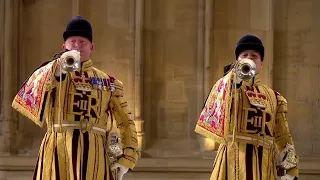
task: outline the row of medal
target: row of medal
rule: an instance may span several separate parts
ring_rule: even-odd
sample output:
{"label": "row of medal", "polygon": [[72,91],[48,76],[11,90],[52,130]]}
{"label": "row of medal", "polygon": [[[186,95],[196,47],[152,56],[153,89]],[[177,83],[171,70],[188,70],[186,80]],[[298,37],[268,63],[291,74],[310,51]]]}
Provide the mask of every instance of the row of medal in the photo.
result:
{"label": "row of medal", "polygon": [[93,77],[88,78],[76,76],[76,77],[73,78],[74,84],[75,82],[76,89],[83,91],[92,91],[92,87],[94,89],[105,90],[109,89],[112,91],[114,91],[115,90],[114,79],[109,79]]}
{"label": "row of medal", "polygon": [[112,91],[116,90],[115,89],[115,87],[114,82],[110,79],[101,78],[91,77],[90,80],[91,78],[91,83],[94,89],[105,90],[110,89]]}

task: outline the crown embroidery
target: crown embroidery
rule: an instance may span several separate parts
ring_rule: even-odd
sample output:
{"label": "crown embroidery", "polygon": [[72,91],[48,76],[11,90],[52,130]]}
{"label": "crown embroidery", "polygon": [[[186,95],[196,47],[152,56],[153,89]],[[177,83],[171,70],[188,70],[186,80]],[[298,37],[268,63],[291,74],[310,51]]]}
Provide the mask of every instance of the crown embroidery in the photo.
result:
{"label": "crown embroidery", "polygon": [[73,79],[73,81],[76,87],[76,89],[84,91],[92,91],[91,79],[90,78],[86,78],[83,74],[80,76],[75,76]]}
{"label": "crown embroidery", "polygon": [[268,101],[267,97],[264,94],[256,92],[249,90],[245,92],[247,93],[246,94],[249,100],[251,105],[253,105],[257,107],[264,108],[267,106],[266,103],[266,101]]}

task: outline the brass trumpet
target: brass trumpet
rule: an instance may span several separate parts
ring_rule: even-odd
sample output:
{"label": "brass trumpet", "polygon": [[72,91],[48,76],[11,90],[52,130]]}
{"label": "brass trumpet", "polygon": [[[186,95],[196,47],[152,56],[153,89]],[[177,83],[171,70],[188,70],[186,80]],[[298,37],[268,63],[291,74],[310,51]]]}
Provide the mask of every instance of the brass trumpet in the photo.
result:
{"label": "brass trumpet", "polygon": [[64,71],[68,72],[72,72],[78,70],[80,67],[80,52],[75,50],[71,50],[66,52],[61,55],[60,60],[61,67]]}
{"label": "brass trumpet", "polygon": [[234,69],[235,69],[236,76],[243,80],[248,80],[252,78],[256,75],[256,64],[250,59],[242,59],[236,62]]}

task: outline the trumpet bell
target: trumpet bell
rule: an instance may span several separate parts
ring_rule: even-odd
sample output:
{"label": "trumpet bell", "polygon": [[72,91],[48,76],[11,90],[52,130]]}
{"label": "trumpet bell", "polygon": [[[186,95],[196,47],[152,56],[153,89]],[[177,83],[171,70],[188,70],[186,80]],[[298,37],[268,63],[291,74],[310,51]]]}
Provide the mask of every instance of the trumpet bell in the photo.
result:
{"label": "trumpet bell", "polygon": [[75,60],[72,58],[67,58],[66,60],[66,64],[70,66],[73,65]]}
{"label": "trumpet bell", "polygon": [[237,62],[235,66],[235,72],[237,76],[241,79],[246,80],[248,80],[252,78],[256,75],[256,64],[250,59],[242,59]]}
{"label": "trumpet bell", "polygon": [[80,52],[76,51],[72,50],[74,51],[68,51],[63,54],[62,53],[61,60],[61,65],[63,70],[67,72],[71,72],[76,71],[80,68]]}

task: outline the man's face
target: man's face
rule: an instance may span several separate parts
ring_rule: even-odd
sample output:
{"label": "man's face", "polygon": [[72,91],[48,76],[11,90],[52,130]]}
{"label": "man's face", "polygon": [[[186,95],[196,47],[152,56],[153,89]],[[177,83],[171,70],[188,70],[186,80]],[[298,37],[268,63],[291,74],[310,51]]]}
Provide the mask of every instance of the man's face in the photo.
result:
{"label": "man's face", "polygon": [[242,52],[241,52],[238,58],[238,61],[242,59],[250,59],[254,61],[256,65],[256,74],[258,74],[262,68],[263,64],[263,61],[261,60],[261,56],[257,51],[253,50],[246,50]]}
{"label": "man's face", "polygon": [[79,36],[72,36],[68,38],[63,45],[63,49],[73,50],[77,50],[80,51],[81,61],[82,62],[88,60],[90,57],[94,47],[92,43],[86,38]]}

